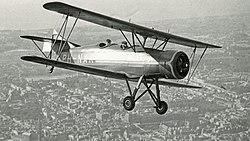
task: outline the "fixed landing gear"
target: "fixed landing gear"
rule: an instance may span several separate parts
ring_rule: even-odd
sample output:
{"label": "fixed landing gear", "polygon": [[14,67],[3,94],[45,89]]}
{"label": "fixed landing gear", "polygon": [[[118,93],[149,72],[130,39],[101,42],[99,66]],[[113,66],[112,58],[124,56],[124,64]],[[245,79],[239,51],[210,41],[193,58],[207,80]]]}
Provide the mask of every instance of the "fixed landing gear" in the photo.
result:
{"label": "fixed landing gear", "polygon": [[160,101],[160,103],[159,107],[156,107],[156,112],[161,115],[166,113],[168,109],[168,106],[166,102],[164,101]]}
{"label": "fixed landing gear", "polygon": [[130,96],[128,96],[124,98],[123,103],[124,108],[129,111],[133,110],[135,106],[135,102],[133,98]]}
{"label": "fixed landing gear", "polygon": [[[123,101],[123,105],[126,110],[130,111],[134,109],[136,101],[137,101],[147,92],[148,92],[155,104],[156,112],[161,115],[165,114],[166,113],[168,109],[168,105],[165,101],[161,101],[160,97],[160,93],[158,81],[158,78],[151,79],[153,80],[151,81],[146,81],[148,80],[144,77],[146,76],[141,76],[138,81],[136,86],[133,92],[132,94],[132,92],[127,79],[126,80],[127,85],[130,93],[130,96],[125,97]],[[140,88],[141,83],[145,84],[146,90],[143,92],[136,98],[136,95],[137,93]],[[155,83],[156,90],[156,94],[153,93],[150,88]],[[151,82],[151,83],[149,86],[148,83]]]}

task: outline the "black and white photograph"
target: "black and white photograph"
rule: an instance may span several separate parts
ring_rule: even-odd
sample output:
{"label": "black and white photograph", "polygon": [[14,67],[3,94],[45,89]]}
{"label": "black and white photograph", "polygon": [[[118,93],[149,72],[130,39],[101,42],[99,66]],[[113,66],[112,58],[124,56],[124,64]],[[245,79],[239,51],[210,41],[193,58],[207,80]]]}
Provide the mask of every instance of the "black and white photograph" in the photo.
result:
{"label": "black and white photograph", "polygon": [[250,10],[250,1],[246,0],[87,0],[1,0],[0,7],[0,141],[250,141]]}

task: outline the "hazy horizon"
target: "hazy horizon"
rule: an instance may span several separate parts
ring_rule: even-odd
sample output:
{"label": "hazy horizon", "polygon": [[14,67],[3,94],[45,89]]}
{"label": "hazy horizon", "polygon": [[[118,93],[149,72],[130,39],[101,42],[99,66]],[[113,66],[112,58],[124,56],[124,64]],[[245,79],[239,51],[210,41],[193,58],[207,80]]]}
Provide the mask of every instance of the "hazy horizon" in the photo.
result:
{"label": "hazy horizon", "polygon": [[[244,0],[218,0],[214,1],[206,0],[188,0],[184,1],[178,0],[156,1],[148,0],[139,0],[135,1],[131,0],[124,1],[120,0],[95,0],[91,1],[87,0],[76,0],[72,1],[68,0],[63,0],[63,2],[85,9],[91,10],[106,15],[111,16],[127,21],[131,18],[133,22],[154,21],[168,19],[192,18],[195,17],[221,16],[226,15],[235,15],[240,14],[249,13],[250,1]],[[46,10],[42,6],[44,3],[52,1],[46,0],[27,0],[23,1],[13,0],[6,1],[0,1],[0,10],[1,8],[0,17],[1,22],[0,25],[0,30],[15,29],[17,30],[53,28],[57,22],[62,16],[60,14]],[[77,22],[81,25],[87,22]]]}

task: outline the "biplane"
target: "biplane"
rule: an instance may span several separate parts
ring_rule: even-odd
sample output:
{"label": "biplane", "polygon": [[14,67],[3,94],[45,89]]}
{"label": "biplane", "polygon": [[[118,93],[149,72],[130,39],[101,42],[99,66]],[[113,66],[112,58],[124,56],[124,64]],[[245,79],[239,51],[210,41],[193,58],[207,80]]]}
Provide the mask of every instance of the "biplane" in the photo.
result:
{"label": "biplane", "polygon": [[[154,103],[157,114],[165,114],[168,109],[168,104],[164,101],[161,98],[159,86],[163,85],[171,87],[194,88],[203,88],[198,85],[190,84],[190,81],[196,69],[208,48],[222,48],[219,46],[191,39],[186,38],[139,25],[134,23],[128,22],[74,6],[59,2],[51,2],[43,5],[45,9],[59,13],[66,16],[58,33],[54,32],[52,38],[48,38],[35,36],[20,36],[23,38],[32,40],[36,46],[42,53],[44,57],[36,56],[22,56],[21,59],[23,60],[50,66],[50,73],[52,73],[56,67],[110,78],[125,80],[129,93],[130,94],[123,99],[123,105],[125,109],[129,111],[133,110],[137,101],[148,92]],[[113,42],[109,39],[104,44],[103,42],[92,46],[84,46],[68,41],[76,24],[79,19],[116,30],[122,34],[124,41],[118,44]],[[171,43],[188,47],[192,49],[192,51],[189,56],[183,51],[179,50],[167,49],[166,47],[168,43]],[[69,18],[70,17],[76,18],[67,36],[66,35],[66,30]],[[195,65],[193,62],[197,49],[204,49]],[[43,48],[39,47],[36,41],[45,43],[44,44]],[[131,89],[130,82],[136,82],[135,87]],[[140,92],[141,85],[144,85],[145,90]],[[154,40],[151,44],[147,43],[148,39]],[[174,81],[176,80],[180,80],[186,78],[185,82]],[[152,86],[155,86],[155,92],[152,91]]]}

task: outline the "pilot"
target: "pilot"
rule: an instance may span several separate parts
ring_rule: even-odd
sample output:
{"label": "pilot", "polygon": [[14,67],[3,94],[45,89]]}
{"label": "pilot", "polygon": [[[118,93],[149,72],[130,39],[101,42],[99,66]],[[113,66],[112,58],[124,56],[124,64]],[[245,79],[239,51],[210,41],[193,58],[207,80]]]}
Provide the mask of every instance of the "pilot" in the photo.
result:
{"label": "pilot", "polygon": [[125,50],[128,46],[127,47],[127,42],[126,41],[122,41],[120,46],[121,48],[121,49]]}
{"label": "pilot", "polygon": [[106,43],[103,42],[99,43],[99,47],[104,48],[108,47],[112,45],[112,41],[110,39],[106,39]]}
{"label": "pilot", "polygon": [[106,46],[111,46],[111,42],[113,42],[109,39],[107,39],[106,42],[107,42]]}

